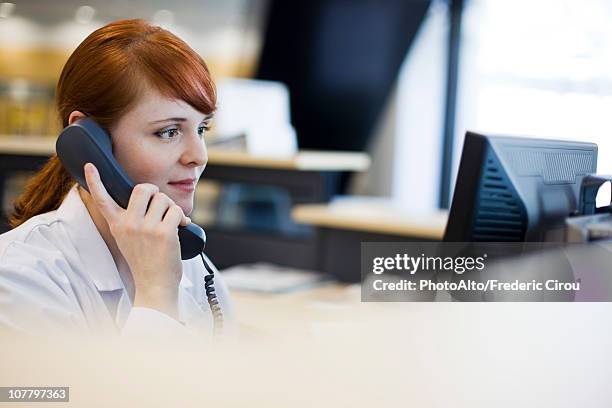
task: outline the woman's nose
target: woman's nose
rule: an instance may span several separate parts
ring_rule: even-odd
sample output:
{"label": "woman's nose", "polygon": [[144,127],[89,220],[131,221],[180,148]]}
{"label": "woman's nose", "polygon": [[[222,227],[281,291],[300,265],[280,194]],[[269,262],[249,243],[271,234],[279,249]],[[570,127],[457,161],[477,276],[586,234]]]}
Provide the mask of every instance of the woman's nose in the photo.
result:
{"label": "woman's nose", "polygon": [[181,160],[184,164],[191,166],[202,166],[206,165],[208,158],[207,150],[206,145],[204,140],[197,132],[193,132],[193,134],[189,134],[189,137],[184,138],[185,142],[184,149]]}

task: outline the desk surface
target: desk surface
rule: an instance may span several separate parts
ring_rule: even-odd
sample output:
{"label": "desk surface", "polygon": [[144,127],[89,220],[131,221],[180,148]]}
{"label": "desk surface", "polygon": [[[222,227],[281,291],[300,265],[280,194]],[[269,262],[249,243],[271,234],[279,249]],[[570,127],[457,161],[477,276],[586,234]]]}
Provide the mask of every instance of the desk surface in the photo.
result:
{"label": "desk surface", "polygon": [[280,336],[297,334],[296,331],[307,331],[312,329],[311,324],[342,321],[346,314],[352,315],[363,305],[360,301],[360,287],[356,285],[350,285],[335,283],[330,283],[316,288],[283,294],[267,294],[235,290],[230,289],[236,313],[237,321],[243,334],[247,336]]}
{"label": "desk surface", "polygon": [[[243,151],[236,151],[212,147],[208,149],[209,157],[209,164],[242,167],[251,167],[306,171],[364,171],[370,166],[370,158],[366,153],[353,152],[311,151],[301,151],[291,157],[284,157],[253,155]],[[55,138],[27,136],[22,137],[0,136],[0,154],[49,156],[55,152]]]}
{"label": "desk surface", "polygon": [[292,218],[298,223],[330,228],[341,229],[387,234],[435,239],[442,239],[448,216],[448,211],[442,211],[426,214],[409,213],[392,205],[379,202],[365,203],[355,204],[340,203],[322,204],[309,204],[295,206],[292,212]]}

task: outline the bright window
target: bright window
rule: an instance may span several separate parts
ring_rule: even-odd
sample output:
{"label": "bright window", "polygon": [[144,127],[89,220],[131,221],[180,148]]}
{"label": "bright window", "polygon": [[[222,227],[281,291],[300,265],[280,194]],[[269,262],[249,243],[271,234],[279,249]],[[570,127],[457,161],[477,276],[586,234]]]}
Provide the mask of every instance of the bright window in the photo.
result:
{"label": "bright window", "polygon": [[608,0],[473,0],[466,2],[463,21],[461,51],[460,75],[452,185],[456,176],[465,130],[472,130],[487,133],[577,140],[597,143],[599,147],[598,174],[612,174],[612,2]]}

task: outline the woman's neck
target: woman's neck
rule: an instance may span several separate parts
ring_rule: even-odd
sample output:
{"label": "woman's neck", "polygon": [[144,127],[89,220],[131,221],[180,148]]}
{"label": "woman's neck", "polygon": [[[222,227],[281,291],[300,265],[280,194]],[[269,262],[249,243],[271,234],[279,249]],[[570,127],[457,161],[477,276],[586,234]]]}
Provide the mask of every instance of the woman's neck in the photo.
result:
{"label": "woman's neck", "polygon": [[97,229],[107,246],[112,256],[120,276],[129,295],[133,302],[135,291],[134,282],[129,267],[116,242],[110,231],[108,223],[96,206],[90,194],[85,190],[79,186],[78,188],[78,192],[94,223]]}

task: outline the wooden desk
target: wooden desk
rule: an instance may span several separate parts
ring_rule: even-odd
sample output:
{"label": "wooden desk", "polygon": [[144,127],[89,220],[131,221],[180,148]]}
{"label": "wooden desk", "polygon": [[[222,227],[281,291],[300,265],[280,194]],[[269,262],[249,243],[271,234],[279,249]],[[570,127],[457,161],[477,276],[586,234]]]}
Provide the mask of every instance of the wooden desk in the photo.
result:
{"label": "wooden desk", "polygon": [[412,214],[389,205],[377,204],[343,205],[327,204],[314,204],[310,205],[299,205],[293,208],[292,216],[295,221],[302,224],[309,224],[324,228],[368,232],[368,233],[394,235],[400,237],[412,237],[436,240],[442,239],[448,216],[448,211],[442,211],[426,214]]}
{"label": "wooden desk", "polygon": [[448,211],[439,211],[427,214],[419,214],[409,213],[390,202],[379,200],[369,202],[358,199],[339,203],[300,205],[293,208],[292,217],[296,223],[313,225],[316,229],[318,245],[318,269],[331,274],[345,282],[356,282],[360,280],[360,255],[362,242],[438,241],[442,239],[448,216]]}

